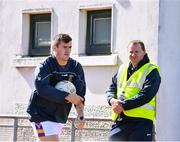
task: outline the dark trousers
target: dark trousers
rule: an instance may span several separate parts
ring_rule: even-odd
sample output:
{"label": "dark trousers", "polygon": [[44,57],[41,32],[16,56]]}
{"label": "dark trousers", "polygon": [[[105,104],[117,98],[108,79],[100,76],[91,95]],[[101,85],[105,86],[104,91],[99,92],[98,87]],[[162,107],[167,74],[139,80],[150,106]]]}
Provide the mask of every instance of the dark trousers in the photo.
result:
{"label": "dark trousers", "polygon": [[153,122],[151,120],[147,120],[143,119],[144,120],[130,121],[118,121],[114,123],[113,122],[112,128],[109,134],[109,141],[152,141],[153,136]]}

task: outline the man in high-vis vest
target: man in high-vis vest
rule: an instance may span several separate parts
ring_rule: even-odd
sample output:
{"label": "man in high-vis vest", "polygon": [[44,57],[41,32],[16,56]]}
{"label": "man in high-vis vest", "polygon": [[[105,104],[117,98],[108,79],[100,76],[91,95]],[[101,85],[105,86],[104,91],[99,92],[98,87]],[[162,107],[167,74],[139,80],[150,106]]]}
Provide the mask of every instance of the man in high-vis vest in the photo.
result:
{"label": "man in high-vis vest", "polygon": [[161,82],[161,78],[159,72],[159,68],[157,65],[151,64],[149,59],[143,42],[138,40],[132,40],[128,45],[128,51],[130,63],[127,65],[122,64],[119,68],[118,72],[114,76],[108,90],[106,92],[108,102],[112,108],[112,121],[114,121],[112,128],[109,134],[109,141],[152,141],[153,125],[153,121],[155,120],[156,104],[156,98],[155,98],[159,88]]}

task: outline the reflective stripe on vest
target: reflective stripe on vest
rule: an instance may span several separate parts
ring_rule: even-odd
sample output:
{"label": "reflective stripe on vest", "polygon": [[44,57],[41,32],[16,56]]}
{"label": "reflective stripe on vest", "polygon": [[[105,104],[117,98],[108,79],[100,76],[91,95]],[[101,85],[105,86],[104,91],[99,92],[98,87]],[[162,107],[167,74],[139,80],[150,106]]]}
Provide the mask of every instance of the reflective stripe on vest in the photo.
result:
{"label": "reflective stripe on vest", "polygon": [[155,107],[147,104],[143,105],[140,107],[143,108],[151,110],[155,110]]}
{"label": "reflective stripe on vest", "polygon": [[[129,99],[133,97],[142,90],[146,77],[154,68],[157,68],[159,71],[159,67],[149,63],[147,63],[139,69],[127,80],[127,71],[128,67],[123,65],[119,69],[117,77],[117,85],[118,89],[116,98],[121,98]],[[124,114],[128,116],[135,117],[145,118],[153,120],[155,116],[155,96],[151,101],[146,104],[134,109],[124,111]],[[115,121],[117,119],[118,115],[118,114],[113,112],[112,116],[112,120]],[[122,94],[122,97],[121,96]]]}
{"label": "reflective stripe on vest", "polygon": [[[136,87],[142,89],[144,83],[149,69],[154,65],[151,64],[149,65],[148,66],[145,70],[141,80],[139,83],[134,82],[130,81],[127,81],[124,85],[119,82],[119,86],[120,88],[126,85]],[[118,80],[117,79],[117,81],[118,81]]]}

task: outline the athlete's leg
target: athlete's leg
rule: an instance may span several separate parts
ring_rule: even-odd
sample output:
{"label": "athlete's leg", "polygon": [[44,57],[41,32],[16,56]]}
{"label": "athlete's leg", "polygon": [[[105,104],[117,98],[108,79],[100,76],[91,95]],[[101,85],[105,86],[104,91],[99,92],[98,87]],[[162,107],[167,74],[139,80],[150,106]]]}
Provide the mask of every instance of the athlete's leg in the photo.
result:
{"label": "athlete's leg", "polygon": [[50,142],[50,141],[55,142],[59,142],[59,136],[57,135],[51,135],[49,136],[39,137],[39,141],[41,142],[45,142],[49,141]]}
{"label": "athlete's leg", "polygon": [[55,122],[47,121],[43,121],[45,122],[36,123],[32,123],[33,130],[35,135],[40,142],[49,141],[53,141],[58,142],[59,140],[59,136],[62,132],[62,127],[63,129],[64,124],[59,123]]}

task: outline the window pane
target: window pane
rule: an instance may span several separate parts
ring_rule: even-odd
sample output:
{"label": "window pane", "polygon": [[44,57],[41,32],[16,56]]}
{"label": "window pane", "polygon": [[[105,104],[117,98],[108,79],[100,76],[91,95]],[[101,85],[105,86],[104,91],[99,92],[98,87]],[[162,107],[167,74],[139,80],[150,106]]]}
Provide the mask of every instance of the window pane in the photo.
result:
{"label": "window pane", "polygon": [[94,18],[93,33],[93,44],[110,44],[111,40],[111,18]]}
{"label": "window pane", "polygon": [[50,30],[51,26],[51,23],[49,22],[36,22],[35,35],[35,45],[36,47],[41,46],[49,46],[50,44],[50,34],[51,28]]}

